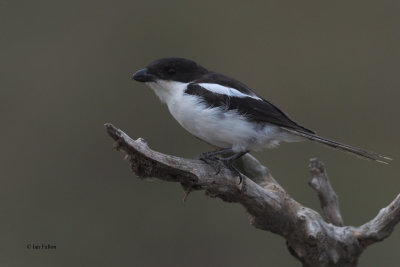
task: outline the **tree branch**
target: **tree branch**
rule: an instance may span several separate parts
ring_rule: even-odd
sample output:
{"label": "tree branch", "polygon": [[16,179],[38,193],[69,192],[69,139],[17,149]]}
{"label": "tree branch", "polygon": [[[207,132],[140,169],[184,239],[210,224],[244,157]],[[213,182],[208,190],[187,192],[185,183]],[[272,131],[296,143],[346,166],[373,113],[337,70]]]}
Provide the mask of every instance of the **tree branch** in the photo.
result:
{"label": "tree branch", "polygon": [[366,247],[376,242],[382,241],[384,239],[390,236],[394,229],[394,228],[400,220],[400,193],[388,206],[380,210],[380,211],[376,217],[358,228],[357,227],[356,234],[358,239],[363,247]]}
{"label": "tree branch", "polygon": [[337,226],[343,226],[343,220],[340,212],[338,196],[333,189],[330,183],[324,164],[313,157],[310,161],[309,169],[312,176],[312,180],[308,183],[317,193],[320,200],[324,218],[328,222],[333,224]]}
{"label": "tree branch", "polygon": [[177,157],[163,154],[150,149],[143,139],[133,140],[123,132],[110,124],[106,124],[107,133],[116,141],[115,148],[126,153],[132,169],[139,177],[155,177],[165,181],[178,182],[183,186],[186,196],[192,190],[204,190],[210,197],[217,197],[229,202],[237,202],[244,206],[249,214],[252,225],[257,228],[278,234],[285,238],[291,254],[303,263],[303,266],[356,266],[358,259],[362,252],[368,245],[380,241],[390,235],[394,227],[400,221],[400,195],[386,208],[381,210],[375,219],[359,227],[343,226],[336,195],[331,187],[324,166],[312,160],[310,170],[313,176],[311,185],[318,193],[323,209],[326,221],[315,211],[303,206],[294,200],[274,179],[267,168],[251,155],[247,155],[237,162],[237,166],[243,173],[243,182],[239,185],[239,179],[228,168],[222,168],[217,175],[214,169],[202,161]]}

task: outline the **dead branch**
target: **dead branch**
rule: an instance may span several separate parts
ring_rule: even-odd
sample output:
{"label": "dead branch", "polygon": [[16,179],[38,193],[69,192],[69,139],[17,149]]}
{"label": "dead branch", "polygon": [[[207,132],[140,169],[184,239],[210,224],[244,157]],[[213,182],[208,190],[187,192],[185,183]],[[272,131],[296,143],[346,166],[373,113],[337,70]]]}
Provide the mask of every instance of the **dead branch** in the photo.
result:
{"label": "dead branch", "polygon": [[217,174],[213,168],[202,161],[182,158],[164,154],[150,149],[143,139],[133,140],[122,131],[109,124],[105,124],[107,132],[116,141],[115,149],[124,151],[132,169],[139,177],[153,177],[167,181],[180,183],[185,190],[185,199],[192,190],[204,190],[207,195],[220,198],[225,201],[232,202],[237,202],[244,206],[250,215],[251,224],[257,228],[275,233],[286,239],[288,248],[292,255],[302,262],[304,266],[356,266],[358,259],[366,247],[389,236],[400,219],[400,193],[390,205],[380,211],[375,218],[359,227],[343,226],[343,221],[339,209],[338,199],[330,184],[323,164],[312,158],[310,165],[310,171],[313,177],[310,183],[311,187],[317,192],[322,206],[324,218],[315,211],[302,205],[294,200],[274,179],[267,168],[251,155],[246,155],[237,162],[237,167],[243,172],[244,181],[239,185],[239,178],[234,176],[228,169],[224,168]]}

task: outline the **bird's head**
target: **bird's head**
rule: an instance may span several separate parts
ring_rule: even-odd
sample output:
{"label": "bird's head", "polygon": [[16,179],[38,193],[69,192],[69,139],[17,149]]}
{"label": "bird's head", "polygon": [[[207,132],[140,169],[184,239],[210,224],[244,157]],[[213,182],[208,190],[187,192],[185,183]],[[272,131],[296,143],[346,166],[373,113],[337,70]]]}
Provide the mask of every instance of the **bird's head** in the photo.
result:
{"label": "bird's head", "polygon": [[191,60],[180,58],[170,57],[172,58],[165,58],[159,59],[149,64],[146,68],[139,70],[133,75],[132,79],[137,81],[146,83],[151,82],[166,81],[186,83],[193,81],[199,78],[207,72],[207,70],[195,62]]}
{"label": "bird's head", "polygon": [[186,89],[186,85],[191,82],[198,79],[208,72],[207,70],[195,62],[189,59],[170,57],[172,58],[164,58],[156,60],[143,69],[138,70],[131,79],[145,83],[150,86],[162,102],[169,103],[178,95]]}

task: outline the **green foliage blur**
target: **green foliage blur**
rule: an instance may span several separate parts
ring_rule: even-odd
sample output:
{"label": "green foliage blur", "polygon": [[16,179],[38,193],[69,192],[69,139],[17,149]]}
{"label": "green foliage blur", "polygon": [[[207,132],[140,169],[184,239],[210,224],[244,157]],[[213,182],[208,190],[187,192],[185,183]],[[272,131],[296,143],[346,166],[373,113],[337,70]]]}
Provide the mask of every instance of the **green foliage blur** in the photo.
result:
{"label": "green foliage blur", "polygon": [[[319,211],[318,197],[309,187],[308,158],[317,157],[326,163],[332,183],[338,194],[345,223],[349,225],[359,225],[372,218],[400,192],[399,138],[400,90],[400,1],[393,1],[170,1],[100,1],[1,0],[0,5],[0,241],[0,266],[301,266],[287,251],[283,238],[251,227],[245,211],[241,206],[206,197],[202,192],[192,193],[186,203],[182,204],[183,192],[178,184],[139,180],[132,173],[122,154],[112,151],[112,141],[106,134],[102,124],[109,122],[121,128],[134,138],[144,137],[155,150],[191,158],[210,149],[179,126],[149,88],[130,80],[132,73],[157,58],[171,56],[190,57],[208,68],[237,78],[280,107],[295,120],[323,136],[388,155],[394,159],[391,165],[385,166],[310,143],[285,144],[277,149],[255,153],[256,157],[268,166],[277,180],[298,201]],[[360,260],[360,266],[400,266],[400,226],[389,239],[369,247]],[[31,243],[57,245],[54,250],[36,250],[26,248]]]}

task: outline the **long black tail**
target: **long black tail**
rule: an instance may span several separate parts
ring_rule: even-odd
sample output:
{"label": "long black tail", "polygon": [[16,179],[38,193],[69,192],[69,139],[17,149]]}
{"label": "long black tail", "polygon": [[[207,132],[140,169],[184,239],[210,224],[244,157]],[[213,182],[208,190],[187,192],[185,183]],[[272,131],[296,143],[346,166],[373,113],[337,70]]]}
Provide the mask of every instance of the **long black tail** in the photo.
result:
{"label": "long black tail", "polygon": [[386,160],[392,160],[392,159],[383,155],[373,152],[341,143],[316,135],[312,133],[291,129],[285,127],[281,127],[285,130],[290,132],[295,135],[303,137],[312,141],[318,142],[327,146],[347,152],[354,154],[358,156],[373,160],[379,162],[379,163],[388,164],[388,162],[383,161]]}

